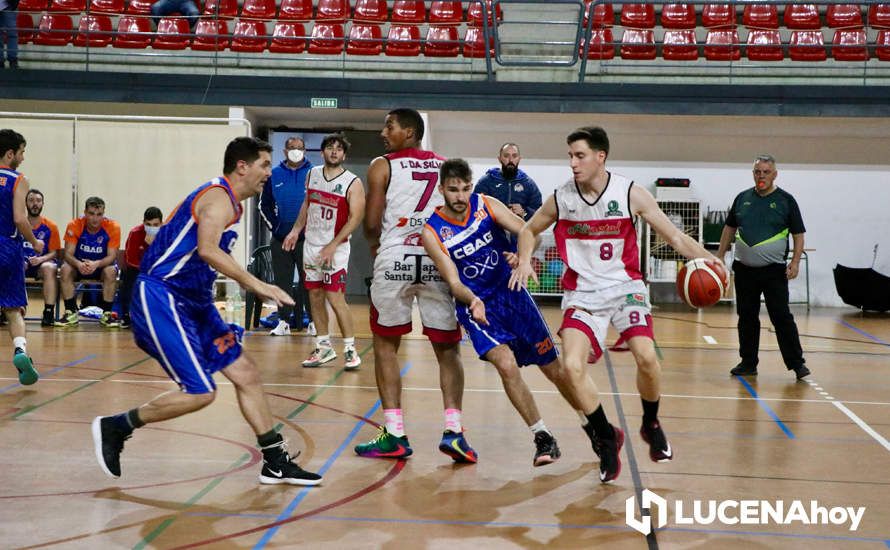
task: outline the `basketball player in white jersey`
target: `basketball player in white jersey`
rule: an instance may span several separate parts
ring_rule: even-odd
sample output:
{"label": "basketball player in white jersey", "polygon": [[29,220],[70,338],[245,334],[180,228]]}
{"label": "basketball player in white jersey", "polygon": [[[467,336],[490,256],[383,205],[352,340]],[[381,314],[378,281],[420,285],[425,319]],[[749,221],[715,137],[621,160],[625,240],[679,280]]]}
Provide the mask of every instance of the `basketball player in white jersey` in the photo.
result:
{"label": "basketball player in white jersey", "polygon": [[318,367],[335,359],[336,355],[330,340],[329,323],[326,302],[332,305],[344,342],[344,365],[346,370],[356,370],[362,362],[356,351],[352,315],[345,300],[346,277],[351,247],[348,239],[364,217],[365,195],[361,180],[343,166],[350,144],[344,135],[338,133],[325,136],[321,143],[324,165],[311,168],[307,178],[305,199],[297,220],[281,247],[286,251],[292,251],[297,244],[301,230],[306,227],[303,260],[305,279],[303,283],[308,290],[312,317],[317,330],[315,349],[301,365],[308,368]]}
{"label": "basketball player in white jersey", "polygon": [[376,380],[386,423],[372,441],[355,446],[355,453],[367,457],[403,458],[413,454],[404,429],[401,399],[401,381],[397,355],[402,336],[412,331],[412,306],[417,301],[424,333],[430,341],[440,368],[440,381],[445,410],[445,430],[439,448],[458,462],[476,462],[476,453],[465,441],[460,417],[464,377],[458,347],[461,336],[457,323],[453,301],[447,284],[440,275],[424,249],[421,236],[424,226],[436,207],[444,203],[442,195],[436,191],[443,157],[419,148],[424,134],[424,121],[414,109],[396,109],[387,114],[381,134],[387,154],[373,160],[368,171],[368,192],[364,224],[374,262],[373,279],[371,287],[371,328],[373,335]]}
{"label": "basketball player in white jersey", "polygon": [[723,267],[721,262],[673,224],[659,207],[652,194],[625,177],[605,170],[610,144],[606,132],[600,127],[578,128],[568,136],[567,141],[573,180],[557,188],[520,232],[518,243],[519,262],[509,282],[511,289],[525,286],[529,277],[536,278],[530,263],[536,236],[556,222],[554,234],[560,255],[567,267],[563,279],[564,294],[562,304],[564,315],[560,331],[563,344],[563,361],[584,418],[584,427],[600,460],[600,478],[605,484],[617,478],[621,468],[619,453],[624,441],[624,432],[608,422],[599,399],[597,388],[585,369],[589,354],[596,360],[601,356],[607,329],[610,322],[627,342],[637,364],[637,384],[643,407],[642,437],[649,446],[650,459],[659,463],[671,460],[674,454],[657,417],[660,395],[660,368],[655,349],[648,292],[641,273],[634,220],[640,215],[675,251],[687,258],[706,258]]}

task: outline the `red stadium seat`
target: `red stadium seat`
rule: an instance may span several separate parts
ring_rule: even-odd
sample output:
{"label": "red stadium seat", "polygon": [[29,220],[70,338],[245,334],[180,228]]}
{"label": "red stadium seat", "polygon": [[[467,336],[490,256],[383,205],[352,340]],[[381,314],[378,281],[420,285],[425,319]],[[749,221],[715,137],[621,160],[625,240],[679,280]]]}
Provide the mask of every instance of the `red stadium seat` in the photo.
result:
{"label": "red stadium seat", "polygon": [[826,15],[826,20],[830,28],[857,28],[863,25],[862,13],[859,5],[853,4],[831,4],[827,6]]}
{"label": "red stadium seat", "polygon": [[302,53],[306,47],[306,38],[305,29],[303,23],[292,21],[283,21],[279,20],[275,25],[269,48],[269,52],[280,53]]}
{"label": "red stadium seat", "polygon": [[39,45],[62,46],[71,42],[74,36],[73,23],[70,15],[62,14],[44,13],[39,22],[37,33],[33,39],[33,43]]}
{"label": "red stadium seat", "polygon": [[375,23],[360,23],[354,22],[350,28],[349,39],[347,44],[346,53],[350,55],[379,55],[382,51],[383,47],[382,30],[380,25]]}
{"label": "red stadium seat", "polygon": [[194,32],[195,36],[191,45],[191,50],[208,51],[221,51],[229,47],[230,40],[227,21],[222,19],[201,19],[197,22]]}
{"label": "red stadium seat", "polygon": [[39,12],[46,11],[50,0],[21,0],[18,5],[17,10],[20,12]]}
{"label": "red stadium seat", "polygon": [[126,13],[134,15],[148,15],[151,13],[150,9],[153,2],[152,0],[130,0],[126,8]]}
{"label": "red stadium seat", "polygon": [[18,31],[18,40],[19,44],[26,44],[31,43],[35,35],[35,30],[33,18],[30,14],[19,11],[16,20],[16,24]]}
{"label": "red stadium seat", "polygon": [[748,28],[771,29],[779,29],[778,8],[774,5],[763,5],[753,4],[745,6],[743,16],[743,24]]}
{"label": "red stadium seat", "polygon": [[789,47],[789,57],[795,61],[822,61],[826,60],[826,51],[824,45],[824,39],[821,30],[801,30],[792,32]]}
{"label": "red stadium seat", "polygon": [[698,47],[696,43],[696,38],[695,31],[690,29],[683,29],[681,30],[669,30],[665,31],[663,40],[662,57],[666,60],[696,60],[699,56]]}
{"label": "red stadium seat", "polygon": [[736,25],[736,12],[735,5],[727,4],[706,4],[702,10],[702,24],[708,28],[731,26]]}
{"label": "red stadium seat", "polygon": [[875,41],[875,54],[878,59],[882,61],[890,61],[890,30],[882,30],[879,31]]}
{"label": "red stadium seat", "polygon": [[[467,28],[464,39],[463,56],[469,58],[480,58],[485,57],[485,44],[483,31],[483,27],[471,26]],[[494,58],[494,36],[489,36],[489,55]]]}
{"label": "red stadium seat", "polygon": [[381,23],[386,21],[388,17],[388,9],[386,0],[357,0],[353,12],[353,20],[361,22],[376,22]]}
{"label": "red stadium seat", "polygon": [[868,15],[868,25],[877,28],[890,28],[890,4],[873,4],[869,6]]}
{"label": "red stadium seat", "polygon": [[119,18],[117,31],[112,44],[114,48],[143,49],[148,47],[153,36],[150,19],[145,17],[140,17],[129,15],[124,15]]}
{"label": "red stadium seat", "polygon": [[647,29],[646,30],[629,28],[624,30],[620,50],[620,54],[623,59],[642,60],[655,59],[656,55],[656,47],[654,41],[654,31]]}
{"label": "red stadium seat", "polygon": [[333,21],[345,21],[349,16],[350,11],[348,0],[318,0],[316,15],[316,20]]}
{"label": "red stadium seat", "polygon": [[739,40],[738,29],[734,28],[720,28],[710,29],[707,34],[704,52],[706,59],[713,61],[730,61],[739,60],[741,55],[739,44]]}
{"label": "red stadium seat", "polygon": [[429,21],[431,25],[447,25],[449,24],[456,25],[461,23],[463,19],[463,10],[461,1],[435,1],[431,3],[429,15]]}
{"label": "red stadium seat", "polygon": [[821,22],[818,10],[815,4],[788,4],[786,6],[783,18],[784,24],[788,29],[816,29],[821,28]]}
{"label": "red stadium seat", "polygon": [[267,49],[270,40],[268,34],[265,22],[256,20],[239,20],[235,25],[230,47],[231,51],[242,52],[261,52]]}
{"label": "red stadium seat", "polygon": [[156,35],[152,43],[152,49],[173,50],[181,50],[187,48],[191,40],[188,19],[181,17],[168,17],[160,18],[157,28]]}
{"label": "red stadium seat", "polygon": [[385,55],[390,56],[419,56],[421,47],[419,26],[413,25],[403,25],[393,23],[389,30],[385,46]]}
{"label": "red stadium seat", "polygon": [[205,15],[215,16],[219,18],[232,19],[236,17],[238,10],[238,5],[237,0],[207,0],[202,13]]}
{"label": "red stadium seat", "polygon": [[867,37],[865,31],[861,29],[840,29],[835,32],[832,43],[832,55],[835,60],[842,61],[867,61],[869,57],[867,46]]}
{"label": "red stadium seat", "polygon": [[458,57],[460,50],[460,41],[457,27],[453,25],[440,26],[430,25],[423,48],[424,55],[428,57]]}
{"label": "red stadium seat", "polygon": [[666,29],[694,29],[696,26],[696,14],[694,5],[690,4],[666,4],[662,6],[661,17],[661,26]]}
{"label": "red stadium seat", "polygon": [[86,0],[51,0],[48,9],[49,12],[64,13],[74,12],[73,13],[81,12],[86,10]]}
{"label": "red stadium seat", "polygon": [[655,18],[654,5],[650,4],[624,4],[622,8],[620,20],[621,24],[626,27],[637,28],[654,28],[655,24]]}
{"label": "red stadium seat", "polygon": [[413,1],[396,0],[393,5],[391,21],[395,23],[404,23],[419,24],[424,22],[426,18],[426,11],[425,4],[422,0],[418,1]]}
{"label": "red stadium seat", "polygon": [[113,29],[111,19],[108,15],[102,14],[95,15],[89,14],[80,17],[78,32],[73,42],[75,46],[84,47],[106,47],[111,43],[113,36]]}
{"label": "red stadium seat", "polygon": [[756,61],[781,61],[784,57],[779,30],[772,29],[754,29],[749,31],[747,41],[746,54],[749,60]]}
{"label": "red stadium seat", "polygon": [[337,55],[342,53],[344,49],[344,32],[343,23],[323,21],[317,21],[312,28],[308,52],[311,54]]}
{"label": "red stadium seat", "polygon": [[[467,21],[470,26],[481,26],[483,21],[483,2],[479,0],[470,3],[467,9]],[[493,26],[493,4],[492,0],[484,0],[488,16],[488,24]],[[503,11],[499,2],[496,9],[496,19],[498,24],[503,21]]]}
{"label": "red stadium seat", "polygon": [[[596,4],[593,11],[593,20],[592,24],[593,28],[611,27],[614,23],[615,19],[614,6],[610,3],[603,3],[601,4]],[[592,4],[591,0],[585,0],[585,13],[583,23],[586,29],[590,15],[590,8]]]}
{"label": "red stadium seat", "polygon": [[275,0],[244,0],[241,10],[241,17],[244,18],[269,19],[275,19],[277,7]]}
{"label": "red stadium seat", "polygon": [[310,21],[313,17],[313,9],[312,0],[281,0],[278,17],[280,21]]}
{"label": "red stadium seat", "polygon": [[[613,59],[615,55],[615,47],[612,28],[608,27],[604,28],[592,28],[590,46],[588,53],[587,58],[593,60],[598,60]],[[583,55],[583,51],[584,43],[582,39],[579,55]]]}
{"label": "red stadium seat", "polygon": [[99,14],[103,13],[108,14],[122,14],[125,10],[125,4],[124,0],[91,0],[89,7],[90,14]]}

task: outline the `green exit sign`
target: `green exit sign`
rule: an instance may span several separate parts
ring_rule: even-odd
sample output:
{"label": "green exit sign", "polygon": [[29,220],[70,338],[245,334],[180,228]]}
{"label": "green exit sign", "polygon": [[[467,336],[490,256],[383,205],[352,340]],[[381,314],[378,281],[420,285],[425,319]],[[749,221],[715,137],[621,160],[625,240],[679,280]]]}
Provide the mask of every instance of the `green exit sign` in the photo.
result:
{"label": "green exit sign", "polygon": [[312,97],[311,100],[311,108],[328,109],[334,109],[338,108],[338,98],[320,98]]}

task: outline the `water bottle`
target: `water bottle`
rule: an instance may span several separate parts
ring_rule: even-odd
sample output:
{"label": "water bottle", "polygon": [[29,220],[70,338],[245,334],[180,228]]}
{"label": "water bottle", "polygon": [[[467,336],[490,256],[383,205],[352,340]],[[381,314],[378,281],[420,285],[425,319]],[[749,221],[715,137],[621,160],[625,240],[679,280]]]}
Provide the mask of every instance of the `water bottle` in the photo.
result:
{"label": "water bottle", "polygon": [[238,325],[242,325],[244,321],[244,309],[245,305],[241,293],[241,289],[236,287],[233,297],[233,302],[232,319],[230,322]]}
{"label": "water bottle", "polygon": [[226,323],[232,323],[234,320],[234,305],[235,305],[233,293],[227,292],[226,298],[225,309],[225,315],[224,319]]}

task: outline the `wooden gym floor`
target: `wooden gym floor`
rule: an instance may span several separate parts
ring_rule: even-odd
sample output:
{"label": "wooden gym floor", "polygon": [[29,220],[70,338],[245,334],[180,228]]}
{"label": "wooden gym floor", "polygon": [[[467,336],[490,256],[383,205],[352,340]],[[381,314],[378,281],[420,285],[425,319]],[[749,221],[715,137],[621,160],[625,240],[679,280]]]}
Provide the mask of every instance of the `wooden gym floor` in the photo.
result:
{"label": "wooden gym floor", "polygon": [[[596,460],[574,414],[536,368],[524,371],[546,422],[557,437],[564,456],[552,466],[532,468],[532,437],[502,391],[497,374],[463,345],[466,379],[463,410],[468,439],[481,456],[478,465],[456,466],[436,449],[443,425],[436,364],[427,343],[418,336],[406,337],[401,351],[406,425],[415,454],[405,462],[356,457],[351,447],[372,437],[380,417],[365,305],[353,305],[364,364],[358,372],[343,372],[341,358],[318,370],[298,366],[312,348],[307,336],[271,337],[260,331],[249,336],[245,347],[260,366],[274,414],[302,465],[326,475],[320,488],[258,485],[259,457],[251,431],[241,419],[232,389],[220,375],[218,400],[201,412],[139,430],[125,446],[120,480],[107,479],[96,464],[88,425],[94,416],[129,409],[172,387],[160,367],[136,348],[129,331],[109,331],[85,322],[75,329],[43,329],[30,321],[28,343],[42,377],[34,387],[19,387],[10,361],[11,347],[5,331],[0,341],[0,442],[0,547],[5,548],[433,548],[588,548],[607,543],[612,548],[890,548],[890,360],[890,327],[885,316],[863,316],[852,310],[794,308],[812,377],[800,383],[784,369],[764,311],[760,376],[744,380],[729,377],[728,370],[737,363],[735,314],[723,304],[701,313],[676,306],[655,309],[655,329],[663,366],[661,418],[677,457],[669,464],[652,464],[638,432],[641,412],[631,355],[613,352],[591,369],[610,420],[627,431],[622,474],[612,486],[598,483]],[[818,501],[821,506],[867,507],[857,531],[846,525],[679,525],[670,510],[668,524],[647,538],[625,525],[626,500],[647,488],[670,502],[733,499]],[[548,305],[544,313],[554,327],[560,312]]]}

